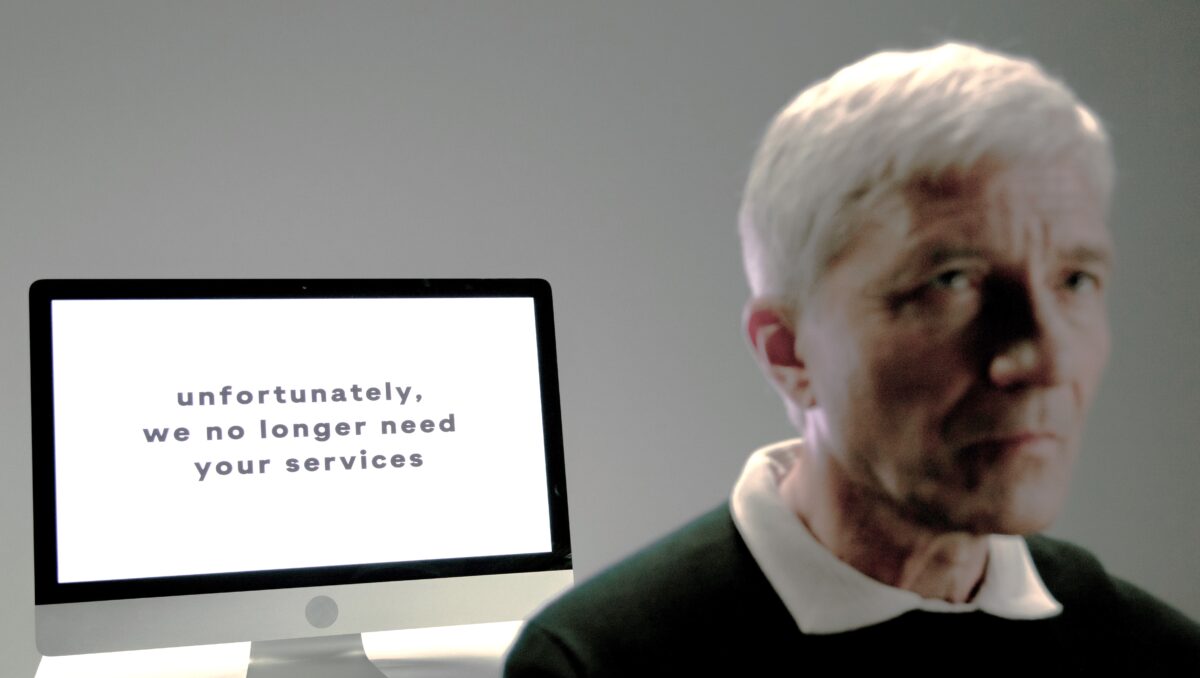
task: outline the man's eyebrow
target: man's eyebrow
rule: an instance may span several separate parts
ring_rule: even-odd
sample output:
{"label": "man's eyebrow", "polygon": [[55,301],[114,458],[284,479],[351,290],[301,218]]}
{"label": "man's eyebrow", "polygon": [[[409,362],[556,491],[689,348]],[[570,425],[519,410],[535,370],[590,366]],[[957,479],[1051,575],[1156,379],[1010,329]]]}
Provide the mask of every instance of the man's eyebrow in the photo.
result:
{"label": "man's eyebrow", "polygon": [[978,247],[962,245],[938,244],[923,253],[918,250],[914,258],[916,262],[928,267],[935,267],[953,260],[972,258],[981,258],[985,256],[985,251]]}
{"label": "man's eyebrow", "polygon": [[1077,264],[1098,265],[1111,269],[1113,262],[1113,253],[1111,248],[1101,245],[1094,245],[1084,244],[1064,249],[1058,254],[1062,260]]}
{"label": "man's eyebrow", "polygon": [[941,242],[932,243],[928,242],[917,244],[902,253],[888,277],[894,280],[902,279],[915,272],[925,271],[942,265],[950,261],[965,259],[983,258],[985,254],[983,249],[973,246]]}

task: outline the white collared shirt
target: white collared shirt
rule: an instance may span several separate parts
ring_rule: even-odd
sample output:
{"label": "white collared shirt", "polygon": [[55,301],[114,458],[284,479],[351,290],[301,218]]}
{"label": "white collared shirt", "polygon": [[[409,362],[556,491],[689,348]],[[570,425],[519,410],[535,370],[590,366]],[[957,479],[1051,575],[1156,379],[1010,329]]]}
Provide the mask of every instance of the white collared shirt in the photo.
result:
{"label": "white collared shirt", "polygon": [[1008,619],[1040,619],[1060,614],[1062,605],[1052,597],[1036,571],[1024,539],[1018,536],[989,535],[987,570],[977,595],[969,603],[955,603],[922,597],[916,593],[883,584],[847,565],[822,546],[781,498],[779,484],[795,463],[804,443],[797,439],[766,446],[752,454],[733,490],[731,504],[733,520],[754,559],[804,634],[832,634],[878,624],[913,610],[951,613],[981,611]]}

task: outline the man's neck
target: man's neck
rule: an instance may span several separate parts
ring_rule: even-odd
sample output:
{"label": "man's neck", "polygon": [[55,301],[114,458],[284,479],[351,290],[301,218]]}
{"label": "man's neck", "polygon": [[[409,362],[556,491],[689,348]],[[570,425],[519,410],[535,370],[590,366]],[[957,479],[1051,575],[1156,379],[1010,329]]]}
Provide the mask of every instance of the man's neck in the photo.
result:
{"label": "man's neck", "polygon": [[891,510],[889,506],[865,495],[836,462],[823,455],[815,454],[810,447],[800,454],[796,464],[782,481],[781,492],[785,500],[819,542],[841,560],[870,577],[885,584],[917,593],[923,597],[958,603],[971,601],[982,582],[987,563],[988,545],[987,535],[938,531],[916,524]]}

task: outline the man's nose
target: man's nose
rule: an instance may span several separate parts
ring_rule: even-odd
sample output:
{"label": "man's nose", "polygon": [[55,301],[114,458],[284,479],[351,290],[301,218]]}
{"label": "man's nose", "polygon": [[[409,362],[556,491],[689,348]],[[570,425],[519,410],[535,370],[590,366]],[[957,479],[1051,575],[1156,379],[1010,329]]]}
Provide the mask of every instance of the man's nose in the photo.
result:
{"label": "man's nose", "polygon": [[1062,382],[1069,368],[1070,346],[1065,334],[1065,320],[1052,292],[1039,290],[1025,285],[1013,285],[1004,291],[1004,297],[995,306],[986,332],[993,334],[985,340],[989,345],[988,377],[995,386],[1006,389],[1034,386],[1049,386]]}

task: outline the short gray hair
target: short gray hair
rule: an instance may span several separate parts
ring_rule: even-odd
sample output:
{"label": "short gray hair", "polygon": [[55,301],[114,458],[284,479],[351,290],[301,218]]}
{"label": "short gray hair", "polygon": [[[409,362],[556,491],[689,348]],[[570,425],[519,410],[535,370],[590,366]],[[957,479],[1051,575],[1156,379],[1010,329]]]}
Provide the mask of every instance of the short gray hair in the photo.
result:
{"label": "short gray hair", "polygon": [[880,52],[844,68],[802,92],[778,114],[766,132],[752,165],[738,218],[745,266],[753,297],[773,299],[799,311],[828,265],[850,242],[872,207],[916,181],[953,170],[968,170],[984,159],[1004,166],[1072,157],[1106,205],[1113,185],[1114,165],[1108,138],[1099,120],[1064,84],[1046,75],[1035,62],[950,42],[932,49],[910,52]]}

